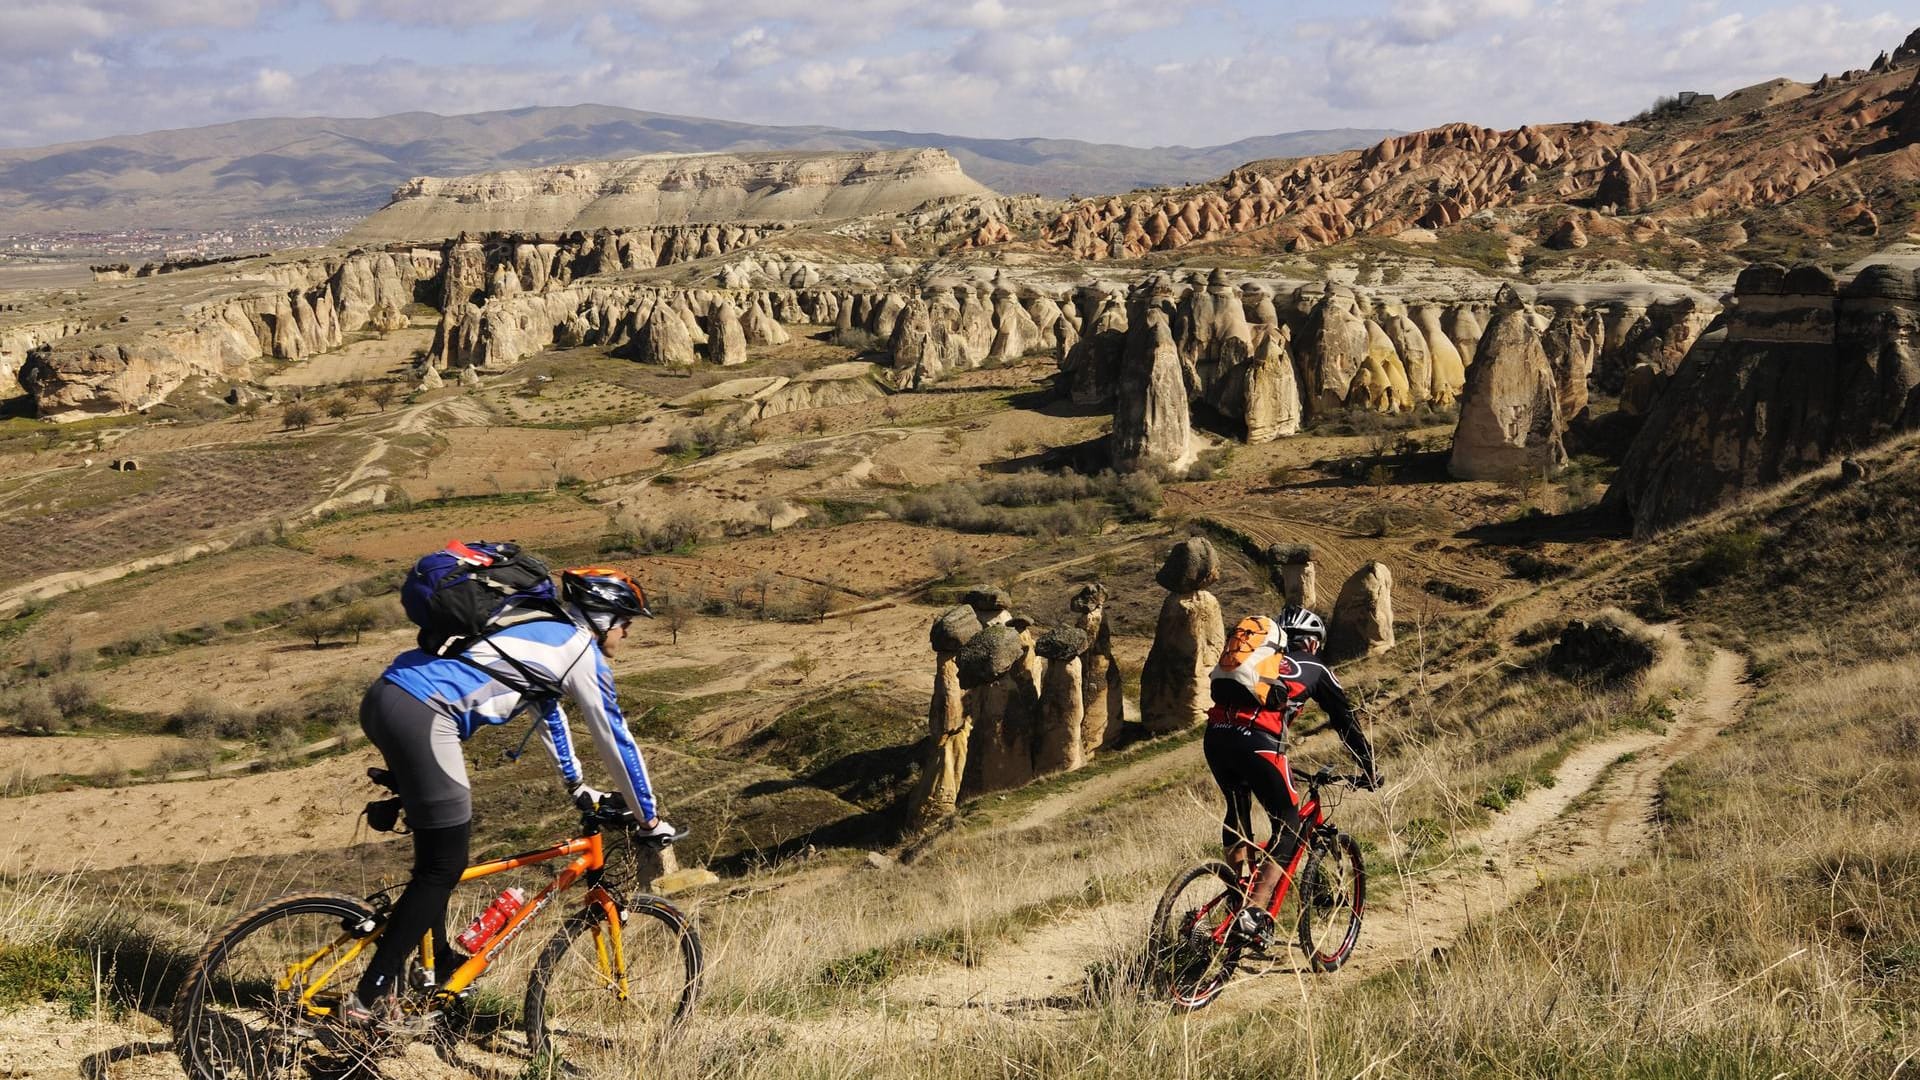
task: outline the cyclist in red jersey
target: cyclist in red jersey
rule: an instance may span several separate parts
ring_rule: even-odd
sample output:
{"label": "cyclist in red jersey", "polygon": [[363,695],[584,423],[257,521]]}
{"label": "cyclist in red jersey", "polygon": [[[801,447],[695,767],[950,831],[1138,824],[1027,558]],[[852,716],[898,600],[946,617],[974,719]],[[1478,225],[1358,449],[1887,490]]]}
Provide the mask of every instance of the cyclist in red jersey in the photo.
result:
{"label": "cyclist in red jersey", "polygon": [[1252,894],[1241,913],[1242,931],[1263,946],[1270,941],[1273,928],[1268,906],[1301,839],[1301,818],[1287,760],[1287,733],[1292,722],[1310,700],[1328,714],[1346,749],[1356,760],[1370,790],[1381,785],[1371,745],[1356,721],[1349,698],[1329,666],[1318,657],[1327,634],[1321,617],[1299,606],[1288,606],[1277,620],[1251,615],[1233,628],[1211,684],[1213,702],[1203,743],[1208,766],[1226,801],[1222,838],[1228,859],[1244,872],[1260,853],[1253,834],[1252,804],[1256,799],[1267,813],[1276,842],[1259,871]]}

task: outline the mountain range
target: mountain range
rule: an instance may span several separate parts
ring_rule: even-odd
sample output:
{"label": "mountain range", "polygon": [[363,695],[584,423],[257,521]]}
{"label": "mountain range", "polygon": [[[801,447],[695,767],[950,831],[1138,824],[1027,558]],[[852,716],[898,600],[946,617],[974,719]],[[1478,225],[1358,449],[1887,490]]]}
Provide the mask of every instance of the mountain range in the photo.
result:
{"label": "mountain range", "polygon": [[110,231],[129,228],[199,230],[264,220],[290,221],[366,214],[384,204],[395,188],[415,176],[444,176],[654,153],[768,150],[862,150],[933,146],[948,149],[971,177],[1001,192],[1035,192],[1051,196],[1113,192],[1208,179],[1249,160],[1310,155],[1370,145],[1396,133],[1364,129],[1302,131],[1250,138],[1219,146],[1143,148],[1066,139],[985,139],[926,132],[759,125],[595,105],[527,108],[453,116],[414,112],[375,118],[269,118],[0,152],[0,234]]}

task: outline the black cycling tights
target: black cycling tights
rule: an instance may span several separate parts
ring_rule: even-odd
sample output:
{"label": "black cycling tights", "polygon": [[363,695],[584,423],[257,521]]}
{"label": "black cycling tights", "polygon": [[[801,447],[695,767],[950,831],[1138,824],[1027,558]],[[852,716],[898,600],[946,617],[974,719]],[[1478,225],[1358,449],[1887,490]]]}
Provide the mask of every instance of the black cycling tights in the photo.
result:
{"label": "black cycling tights", "polygon": [[468,863],[471,821],[451,826],[418,830],[413,833],[415,853],[412,877],[396,903],[366,971],[356,991],[363,1004],[396,991],[401,973],[428,929],[434,932],[436,975],[443,980],[450,972],[447,967],[453,954],[447,944],[446,917],[452,893]]}

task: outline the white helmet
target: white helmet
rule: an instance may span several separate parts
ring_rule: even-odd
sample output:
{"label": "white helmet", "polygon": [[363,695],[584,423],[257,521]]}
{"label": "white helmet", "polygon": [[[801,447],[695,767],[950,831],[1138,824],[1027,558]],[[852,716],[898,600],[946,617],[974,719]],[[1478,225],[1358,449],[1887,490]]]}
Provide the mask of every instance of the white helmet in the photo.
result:
{"label": "white helmet", "polygon": [[1280,626],[1287,636],[1289,643],[1304,638],[1312,638],[1324,645],[1326,634],[1326,628],[1322,619],[1315,613],[1301,606],[1289,605],[1282,612],[1279,620]]}

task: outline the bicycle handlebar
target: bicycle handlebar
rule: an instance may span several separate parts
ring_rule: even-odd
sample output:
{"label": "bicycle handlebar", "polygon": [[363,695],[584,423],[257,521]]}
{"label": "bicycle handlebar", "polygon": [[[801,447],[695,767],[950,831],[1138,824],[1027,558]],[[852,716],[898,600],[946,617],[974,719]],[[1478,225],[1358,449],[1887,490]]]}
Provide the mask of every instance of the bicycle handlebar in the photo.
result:
{"label": "bicycle handlebar", "polygon": [[1295,780],[1306,783],[1314,788],[1338,783],[1367,791],[1370,778],[1362,774],[1339,774],[1330,766],[1323,766],[1315,772],[1311,773],[1290,766],[1289,770]]}

